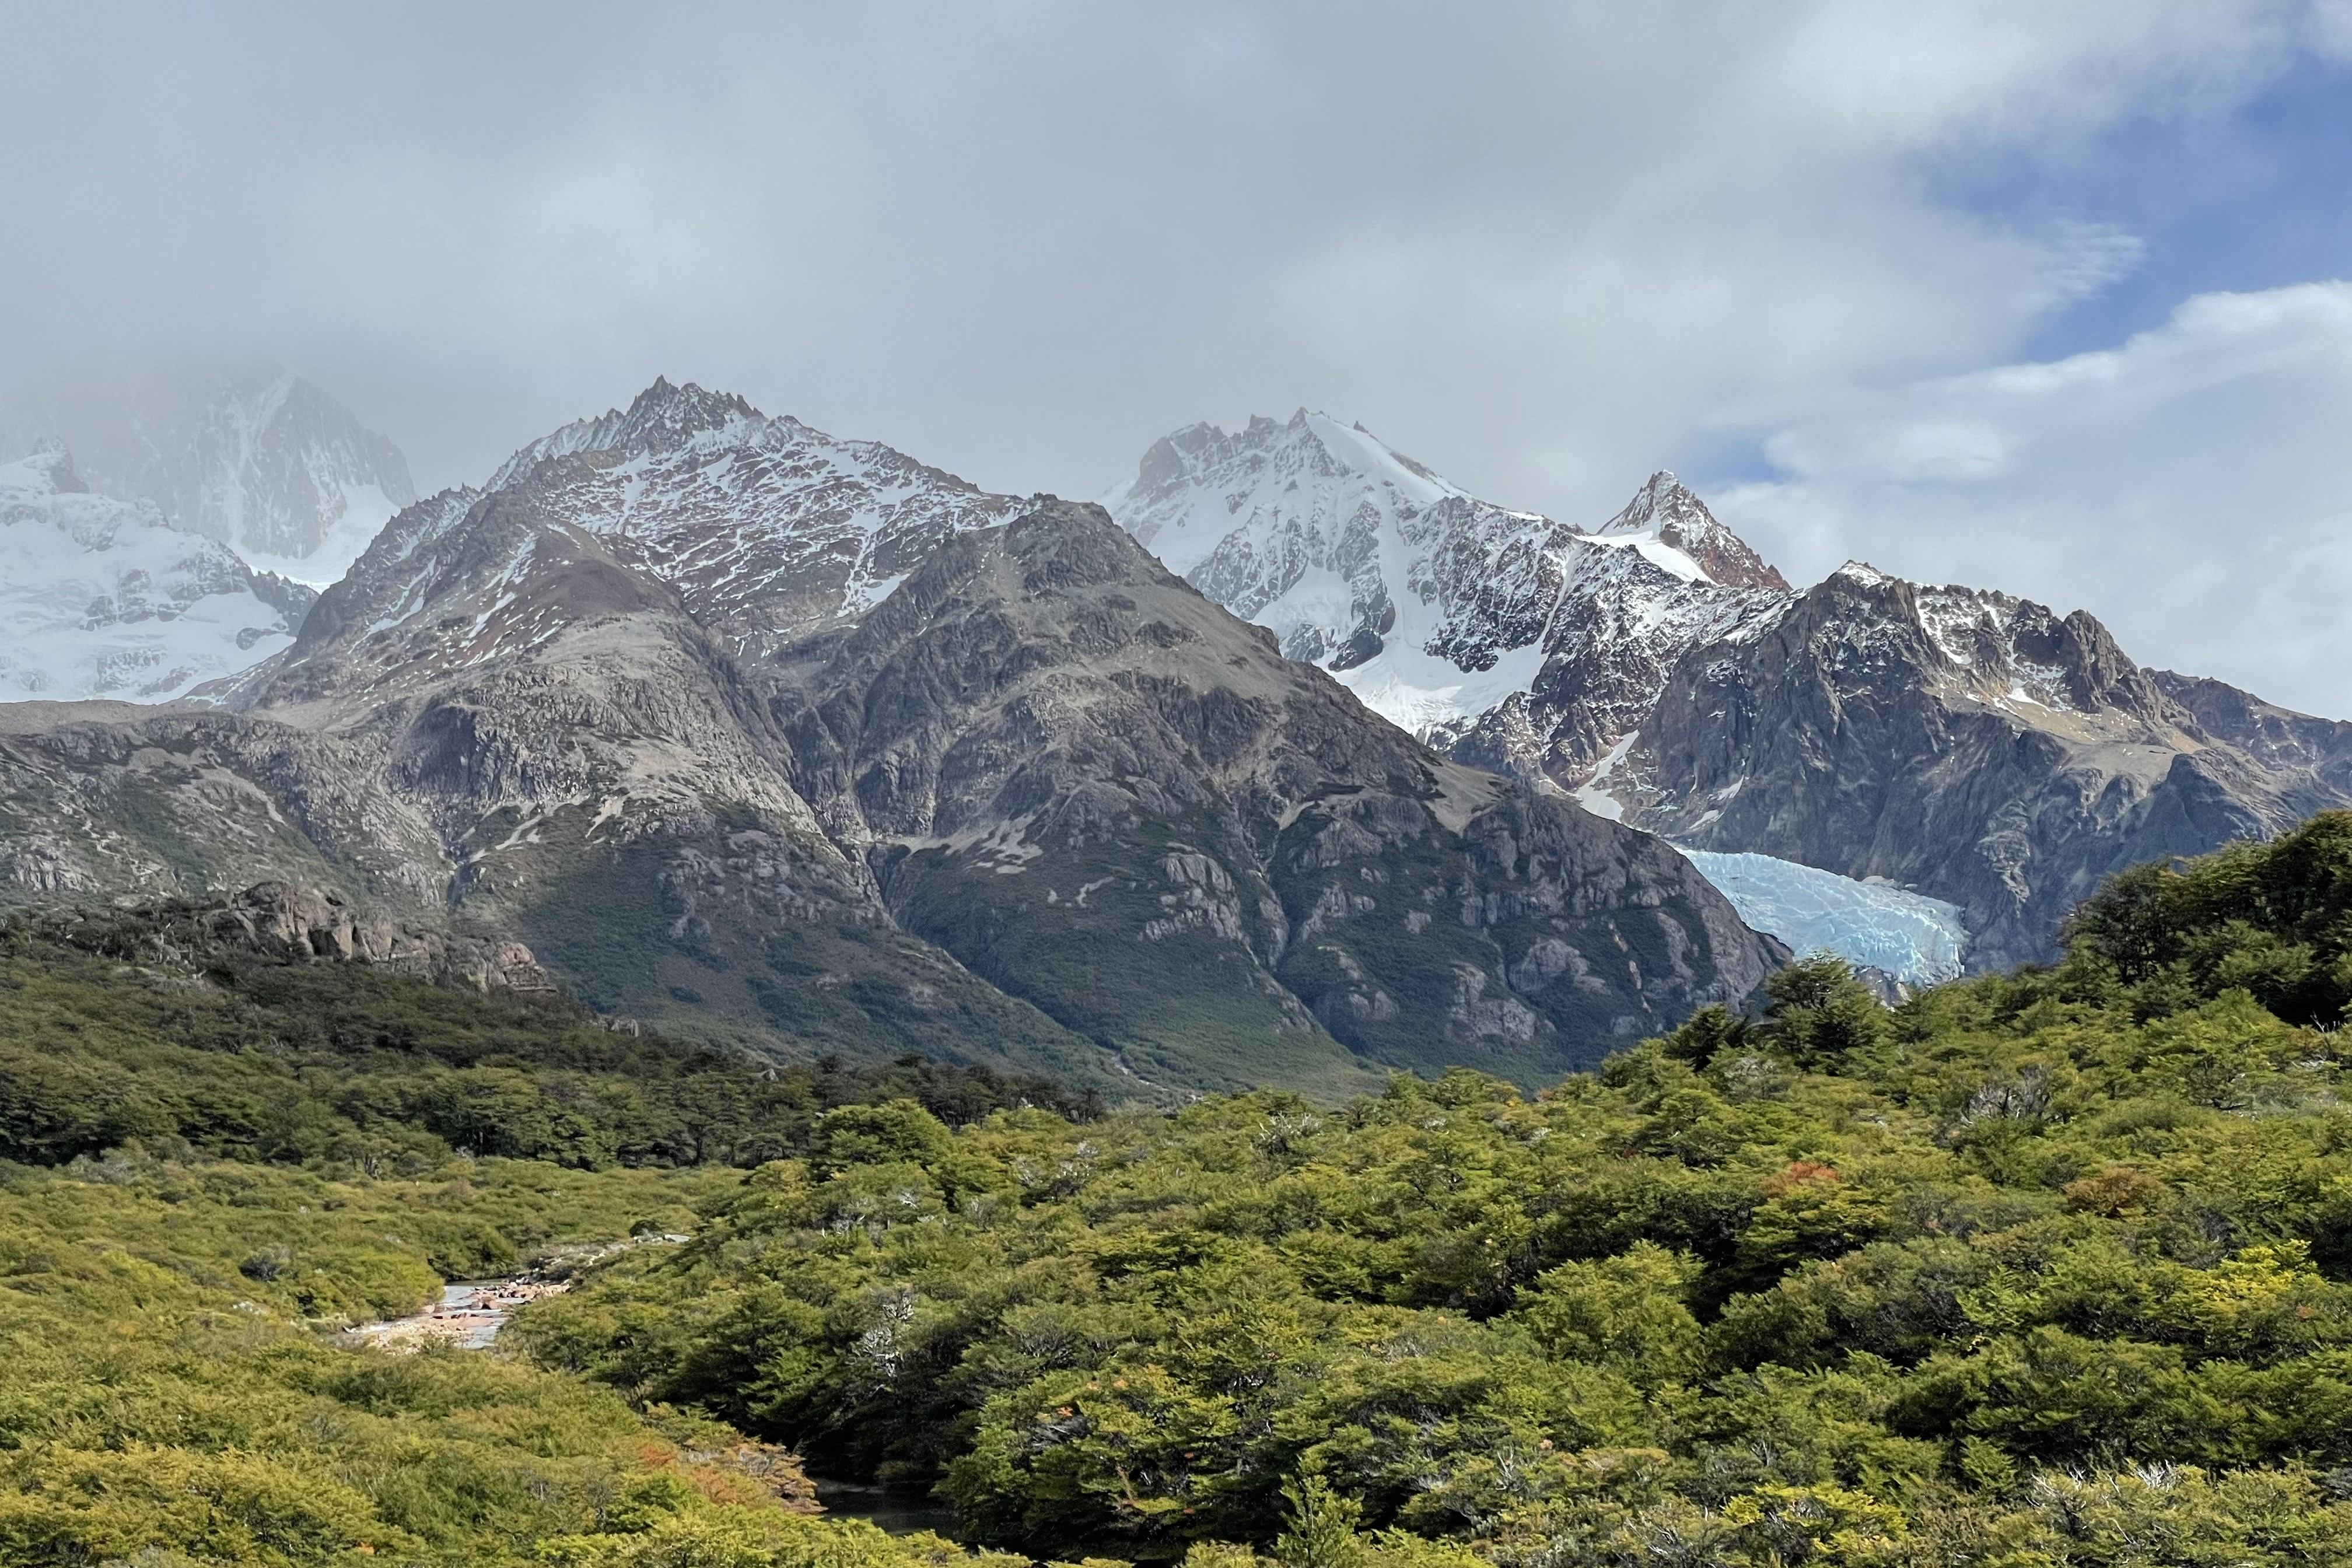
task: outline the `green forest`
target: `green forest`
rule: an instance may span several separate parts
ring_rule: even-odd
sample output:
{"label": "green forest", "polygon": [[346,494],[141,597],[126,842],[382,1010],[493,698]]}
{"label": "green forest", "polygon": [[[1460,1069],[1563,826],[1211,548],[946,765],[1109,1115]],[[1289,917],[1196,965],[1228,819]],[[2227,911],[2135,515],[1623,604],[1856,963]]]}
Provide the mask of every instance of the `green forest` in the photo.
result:
{"label": "green forest", "polygon": [[[1193,1568],[1427,1568],[2352,1563],[2352,1129],[2342,1028],[2352,1007],[2352,816],[2333,814],[2271,843],[2116,877],[2074,919],[2061,963],[1939,986],[1888,1009],[1833,960],[1792,963],[1746,1014],[1716,1008],[1539,1093],[1465,1069],[1336,1106],[1261,1092],[1139,1111],[986,1073],[927,1065],[774,1067],[611,1031],[567,1003],[445,991],[344,965],[156,962],[132,916],[108,931],[11,927],[0,954],[0,1563],[536,1563],[726,1568],[1181,1560]],[[359,1349],[335,1331],[560,1247],[629,1239],[565,1292],[528,1305],[491,1352]],[[789,1450],[810,1473],[951,1504],[958,1541],[806,1514]]]}

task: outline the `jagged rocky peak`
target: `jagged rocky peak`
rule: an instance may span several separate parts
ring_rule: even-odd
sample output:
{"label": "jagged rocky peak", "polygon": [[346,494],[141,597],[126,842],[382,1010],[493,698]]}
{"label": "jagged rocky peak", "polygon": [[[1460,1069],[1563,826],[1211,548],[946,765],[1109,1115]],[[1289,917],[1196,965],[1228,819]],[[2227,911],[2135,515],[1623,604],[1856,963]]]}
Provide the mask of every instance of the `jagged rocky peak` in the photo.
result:
{"label": "jagged rocky peak", "polygon": [[632,457],[673,450],[705,434],[724,431],[740,422],[766,422],[766,416],[738,395],[709,391],[695,384],[675,384],[660,375],[626,407],[574,422],[521,448],[490,479],[488,489],[500,489],[530,473],[537,465],[551,458],[587,452],[610,452]]}
{"label": "jagged rocky peak", "polygon": [[1780,574],[1714,515],[1701,500],[1668,470],[1658,470],[1621,512],[1595,531],[1598,538],[1653,541],[1661,548],[1653,557],[1676,572],[1694,572],[1720,585],[1787,592],[1790,586]]}
{"label": "jagged rocky peak", "polygon": [[2266,837],[2352,798],[2352,728],[2272,710],[2216,683],[2189,683],[2138,668],[2095,617],[1989,590],[1917,584],[1852,561],[1803,594],[1787,599],[1762,636],[1743,629],[1690,644],[1661,686],[1659,699],[1610,769],[1587,787],[1629,822],[1698,849],[1761,853],[1861,879],[1878,879],[1957,905],[1968,927],[1969,963],[1981,968],[2049,957],[2067,910],[2110,872],[2140,861],[2203,852],[2237,837]]}
{"label": "jagged rocky peak", "polygon": [[2169,731],[2188,718],[2126,654],[2101,622],[2080,608],[2062,616],[2045,605],[2003,593],[1953,584],[1937,587],[1910,583],[1858,561],[1848,561],[1812,593],[1838,606],[1831,616],[1889,620],[1916,630],[1926,646],[1927,666],[1940,664],[1971,696],[1998,704],[2025,703],[2051,713],[2093,714],[2114,712]]}
{"label": "jagged rocky peak", "polygon": [[319,386],[268,360],[70,376],[29,387],[0,407],[0,458],[21,456],[49,441],[73,451],[79,478],[90,489],[121,501],[151,501],[170,523],[228,544],[253,564],[317,586],[332,582],[355,560],[385,520],[416,499],[405,458],[390,439],[369,428]]}

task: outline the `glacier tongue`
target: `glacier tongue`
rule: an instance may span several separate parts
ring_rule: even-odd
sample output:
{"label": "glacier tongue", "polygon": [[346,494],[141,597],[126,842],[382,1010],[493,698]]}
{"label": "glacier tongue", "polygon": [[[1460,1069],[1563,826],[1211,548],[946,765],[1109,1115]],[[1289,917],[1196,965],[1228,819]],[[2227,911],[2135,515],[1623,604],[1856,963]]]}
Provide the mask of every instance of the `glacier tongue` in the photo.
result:
{"label": "glacier tongue", "polygon": [[1936,984],[1959,976],[1967,935],[1958,907],[1927,896],[1861,881],[1799,863],[1755,853],[1715,853],[1685,848],[1680,850],[1725,897],[1751,928],[1775,936],[1801,954],[1825,950],[1854,963],[1877,968],[1909,984]]}

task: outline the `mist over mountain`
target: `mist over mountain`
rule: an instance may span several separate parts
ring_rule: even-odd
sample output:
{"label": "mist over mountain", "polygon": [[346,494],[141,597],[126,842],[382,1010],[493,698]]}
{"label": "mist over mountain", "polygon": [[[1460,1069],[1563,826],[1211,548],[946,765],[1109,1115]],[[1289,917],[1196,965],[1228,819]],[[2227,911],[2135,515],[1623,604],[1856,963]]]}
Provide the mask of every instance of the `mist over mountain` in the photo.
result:
{"label": "mist over mountain", "polygon": [[52,447],[0,466],[0,700],[107,698],[158,702],[184,696],[197,685],[235,673],[288,647],[316,595],[305,585],[255,570],[226,545],[169,523],[152,501],[127,502],[95,493],[82,482],[68,454]]}
{"label": "mist over mountain", "polygon": [[0,402],[0,458],[22,457],[47,444],[69,452],[81,480],[93,491],[120,500],[150,502],[173,525],[226,543],[249,564],[321,589],[338,579],[394,512],[416,500],[405,458],[389,438],[368,428],[316,384],[266,359],[228,363],[178,365],[45,380]]}

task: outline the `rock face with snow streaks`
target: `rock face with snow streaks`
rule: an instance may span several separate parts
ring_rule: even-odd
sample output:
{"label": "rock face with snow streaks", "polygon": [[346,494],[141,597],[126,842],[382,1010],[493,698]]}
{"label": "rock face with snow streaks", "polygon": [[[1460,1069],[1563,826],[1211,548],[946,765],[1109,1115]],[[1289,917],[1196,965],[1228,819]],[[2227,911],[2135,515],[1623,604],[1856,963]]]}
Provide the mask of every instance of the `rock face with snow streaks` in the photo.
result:
{"label": "rock face with snow streaks", "polygon": [[773,705],[794,760],[794,784],[839,842],[864,842],[885,899],[900,922],[1084,1034],[1118,1041],[1130,1069],[1150,1078],[1246,1084],[1280,1061],[1289,1076],[1332,1089],[1368,1079],[1363,1066],[1429,1068],[1444,1060],[1537,1080],[1704,1005],[1750,992],[1778,958],[1671,849],[1513,783],[1444,762],[1173,577],[1096,508],[1047,501],[1007,525],[958,537],[853,631],[801,644],[778,663]]}
{"label": "rock face with snow streaks", "polygon": [[2269,837],[2321,809],[2352,804],[2352,727],[2284,713],[2218,684],[2159,677],[2133,664],[2097,621],[1995,593],[1916,585],[1854,563],[1800,596],[1758,635],[1695,645],[1674,669],[1664,697],[1605,784],[1627,819],[1702,849],[1755,851],[1922,891],[1960,906],[1970,932],[1969,962],[1983,968],[2050,956],[2064,915],[2108,873],[2148,860],[2205,852],[2234,837]]}
{"label": "rock face with snow streaks", "polygon": [[1722,586],[1788,593],[1789,585],[1779,572],[1710,513],[1703,502],[1669,472],[1655,473],[1622,511],[1595,532],[1602,541],[1655,542],[1651,552],[1670,570],[1685,575],[1685,561],[1704,580]]}
{"label": "rock face with snow streaks", "polygon": [[877,443],[838,440],[787,416],[766,417],[739,398],[657,380],[627,408],[567,426],[523,449],[499,469],[487,488],[494,494],[527,486],[542,510],[602,540],[614,556],[671,584],[700,624],[755,652],[865,613],[954,532],[1008,521],[1022,505],[1015,498],[992,494]]}

